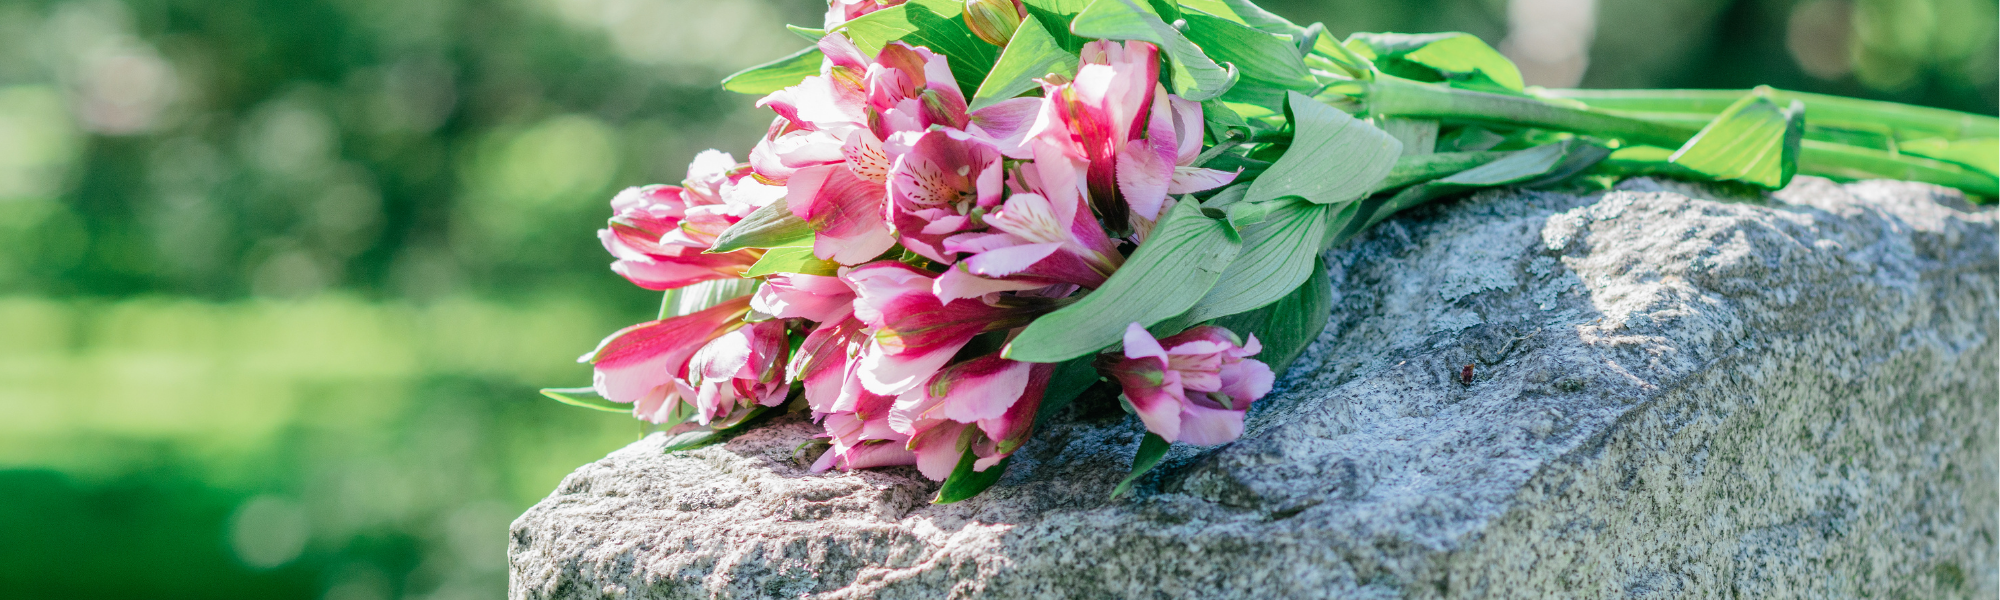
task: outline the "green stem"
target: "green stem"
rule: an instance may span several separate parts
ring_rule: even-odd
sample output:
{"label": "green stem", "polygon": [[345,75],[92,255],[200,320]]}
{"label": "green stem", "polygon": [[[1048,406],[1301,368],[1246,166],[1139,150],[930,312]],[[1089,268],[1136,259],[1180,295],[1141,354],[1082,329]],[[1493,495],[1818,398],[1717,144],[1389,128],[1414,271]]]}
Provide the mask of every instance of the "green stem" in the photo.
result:
{"label": "green stem", "polygon": [[1453,152],[1412,155],[1399,157],[1388,176],[1376,186],[1375,192],[1390,190],[1451,175],[1486,163],[1509,154],[1505,151],[1479,151],[1475,152]]}
{"label": "green stem", "polygon": [[[1363,110],[1370,115],[1422,118],[1558,130],[1670,149],[1680,147],[1701,129],[1688,119],[1652,120],[1597,108],[1565,106],[1532,98],[1472,91],[1379,75],[1356,95]],[[1954,187],[1991,198],[2000,190],[2000,179],[1947,162],[1809,138],[1803,142],[1799,173],[1849,180],[1876,178],[1906,179]],[[1819,102],[1823,112],[1860,123],[1879,121],[1941,135],[1946,133],[1971,134],[1995,120],[1949,111],[1809,94],[1788,93],[1800,98]],[[1576,93],[1624,108],[1655,108],[1670,101],[1683,108],[1709,108],[1728,92],[1648,96],[1645,91]]]}
{"label": "green stem", "polygon": [[1654,147],[1641,146],[1618,150],[1587,171],[1592,175],[1606,175],[1620,178],[1651,175],[1665,175],[1678,178],[1694,180],[1707,179],[1702,174],[1668,161],[1674,151]]}
{"label": "green stem", "polygon": [[1918,181],[1953,187],[1989,198],[2000,196],[2000,181],[1992,176],[1976,172],[1956,164],[1908,155],[1809,140],[1804,140],[1799,162],[1799,172],[1839,179],[1885,178]]}
{"label": "green stem", "polygon": [[[1772,90],[1773,99],[1783,105],[1795,99],[1806,103],[1808,122],[1857,125],[1872,128],[1886,127],[1899,133],[1898,139],[1906,140],[1924,137],[1940,137],[1951,140],[2000,137],[2000,119],[1950,110],[1836,96],[1778,90]],[[1624,113],[1672,113],[1713,116],[1752,90],[1591,90],[1557,89],[1543,92],[1548,96],[1579,101],[1593,108]]]}
{"label": "green stem", "polygon": [[1489,123],[1510,126],[1524,126],[1575,132],[1636,143],[1666,147],[1678,147],[1698,132],[1699,128],[1627,117],[1592,109],[1558,105],[1533,98],[1472,91],[1378,75],[1376,80],[1369,84],[1361,101],[1364,110],[1371,116],[1389,116]]}

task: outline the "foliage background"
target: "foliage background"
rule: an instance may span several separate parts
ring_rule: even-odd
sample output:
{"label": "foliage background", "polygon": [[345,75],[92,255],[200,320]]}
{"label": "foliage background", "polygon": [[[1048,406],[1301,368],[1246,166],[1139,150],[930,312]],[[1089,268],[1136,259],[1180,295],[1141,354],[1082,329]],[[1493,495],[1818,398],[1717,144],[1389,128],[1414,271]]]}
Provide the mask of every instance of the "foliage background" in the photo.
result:
{"label": "foliage background", "polygon": [[[606,333],[652,314],[659,299],[612,276],[594,234],[617,187],[678,180],[693,153],[712,146],[743,155],[769,117],[713,85],[722,75],[803,47],[780,23],[819,24],[821,8],[806,0],[16,0],[0,6],[0,588],[8,598],[493,598],[505,593],[506,524],[574,468],[632,440],[640,430],[630,418],[565,408],[536,396],[535,387],[588,382],[588,369],[572,362]],[[1532,83],[1594,87],[1777,87],[1879,98],[1993,114],[1997,104],[1994,0],[1269,0],[1267,8],[1335,32],[1468,30],[1519,58]]]}

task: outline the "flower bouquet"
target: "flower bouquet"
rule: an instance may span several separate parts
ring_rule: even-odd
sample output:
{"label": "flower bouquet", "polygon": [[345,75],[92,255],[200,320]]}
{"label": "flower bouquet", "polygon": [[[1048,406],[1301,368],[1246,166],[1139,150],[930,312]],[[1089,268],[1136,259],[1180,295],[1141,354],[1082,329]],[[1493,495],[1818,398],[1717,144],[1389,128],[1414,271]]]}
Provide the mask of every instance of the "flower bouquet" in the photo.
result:
{"label": "flower bouquet", "polygon": [[1783,91],[1593,91],[1532,88],[1504,56],[1470,34],[1359,33],[1337,41],[1319,24],[1300,26],[1242,0],[833,0],[823,29],[792,27],[811,47],[727,78],[724,88],[756,96],[776,117],[744,161],[712,149],[695,158],[682,185],[633,187],[612,198],[609,227],[598,232],[617,272],[640,287],[667,292],[660,319],[617,330],[583,358],[596,369],[592,387],[544,391],[567,403],[623,412],[673,430],[669,450],[710,443],[779,412],[800,411],[825,428],[814,471],[908,465],[942,484],[938,503],[970,498],[996,481],[1037,425],[1082,396],[1123,405],[1147,430],[1124,490],[1177,443],[1215,446],[1241,436],[1246,413],[1325,326],[1333,296],[1319,255],[1394,213],[1439,198],[1495,186],[1597,186],[1642,173],[1776,190],[1800,172],[1838,178],[1895,178],[1934,182],[1988,198],[1996,195],[1996,119],[1948,111]]}

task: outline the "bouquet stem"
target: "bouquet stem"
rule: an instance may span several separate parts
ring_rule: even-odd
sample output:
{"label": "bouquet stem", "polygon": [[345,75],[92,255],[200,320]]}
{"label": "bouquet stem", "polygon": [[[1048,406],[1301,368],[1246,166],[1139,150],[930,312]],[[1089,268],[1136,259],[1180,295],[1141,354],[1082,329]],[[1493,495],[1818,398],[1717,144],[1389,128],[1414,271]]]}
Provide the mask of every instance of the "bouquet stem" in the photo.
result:
{"label": "bouquet stem", "polygon": [[[1379,75],[1372,81],[1336,86],[1328,91],[1350,97],[1359,110],[1368,115],[1557,130],[1672,150],[1692,139],[1709,120],[1746,92],[1722,90],[1551,90],[1546,93],[1556,100],[1473,91]],[[1799,158],[1799,173],[1846,179],[1892,178],[1913,180],[1959,188],[1988,197],[2000,196],[2000,182],[1994,174],[1953,162],[1899,152],[1898,142],[1932,139],[1953,142],[1966,138],[1987,137],[2000,125],[1995,119],[1936,109],[1803,93],[1774,91],[1773,100],[1787,103],[1794,99],[1807,103],[1808,129]],[[1666,156],[1630,157],[1615,166],[1625,174],[1677,172]]]}

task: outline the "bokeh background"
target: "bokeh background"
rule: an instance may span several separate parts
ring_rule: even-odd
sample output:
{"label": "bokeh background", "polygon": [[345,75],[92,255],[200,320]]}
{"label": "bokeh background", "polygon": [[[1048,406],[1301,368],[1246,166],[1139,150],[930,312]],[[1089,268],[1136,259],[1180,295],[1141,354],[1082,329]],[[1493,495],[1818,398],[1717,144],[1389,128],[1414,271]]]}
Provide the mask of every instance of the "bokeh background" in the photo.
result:
{"label": "bokeh background", "polygon": [[[605,333],[653,314],[659,298],[613,276],[594,236],[618,187],[679,180],[693,154],[710,146],[743,155],[770,117],[714,84],[723,75],[806,45],[780,24],[819,25],[824,6],[802,0],[13,0],[0,4],[0,595],[9,598],[242,598],[354,600],[492,598],[505,594],[506,525],[574,468],[636,438],[640,428],[628,417],[569,408],[537,396],[536,387],[586,384],[589,370],[573,362]],[[1520,61],[1530,82],[1549,86],[1745,88],[1759,83],[1995,114],[1996,9],[1994,0],[1271,0],[1265,5],[1300,22],[1324,21],[1331,32],[1462,30],[1480,35]]]}

